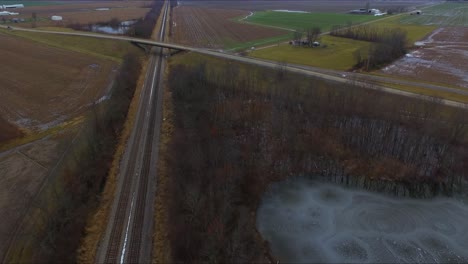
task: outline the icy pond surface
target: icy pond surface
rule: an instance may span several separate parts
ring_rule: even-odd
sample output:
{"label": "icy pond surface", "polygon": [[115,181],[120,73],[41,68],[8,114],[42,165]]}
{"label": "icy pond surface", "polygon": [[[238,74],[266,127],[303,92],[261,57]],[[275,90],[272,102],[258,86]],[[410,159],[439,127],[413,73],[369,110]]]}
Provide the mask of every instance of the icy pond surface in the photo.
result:
{"label": "icy pond surface", "polygon": [[257,228],[270,245],[273,255],[282,262],[297,262],[310,263],[314,262],[355,263],[433,263],[437,262],[464,263],[468,262],[468,206],[458,201],[447,199],[419,200],[388,197],[374,193],[354,190],[300,178],[275,184],[264,196],[257,213]]}

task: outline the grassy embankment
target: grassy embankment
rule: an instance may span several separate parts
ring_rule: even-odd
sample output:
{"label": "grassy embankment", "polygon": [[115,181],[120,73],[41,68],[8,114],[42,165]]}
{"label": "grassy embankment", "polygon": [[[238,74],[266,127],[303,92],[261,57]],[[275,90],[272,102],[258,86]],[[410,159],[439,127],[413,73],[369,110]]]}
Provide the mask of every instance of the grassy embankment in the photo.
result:
{"label": "grassy embankment", "polygon": [[[157,181],[158,185],[156,195],[154,207],[154,223],[153,240],[152,263],[173,263],[169,237],[169,226],[170,228],[169,215],[170,210],[168,202],[166,202],[170,194],[169,192],[170,186],[170,175],[168,169],[168,165],[164,156],[168,151],[170,140],[174,130],[173,117],[173,104],[170,91],[168,85],[169,67],[166,65],[163,84],[162,117],[159,148],[159,156],[157,172]],[[153,34],[158,34],[157,30],[162,22],[162,16],[161,16]],[[171,40],[170,30],[166,30],[165,39]],[[171,4],[169,10],[168,19],[171,20],[173,9]],[[169,22],[166,27],[171,27]]]}

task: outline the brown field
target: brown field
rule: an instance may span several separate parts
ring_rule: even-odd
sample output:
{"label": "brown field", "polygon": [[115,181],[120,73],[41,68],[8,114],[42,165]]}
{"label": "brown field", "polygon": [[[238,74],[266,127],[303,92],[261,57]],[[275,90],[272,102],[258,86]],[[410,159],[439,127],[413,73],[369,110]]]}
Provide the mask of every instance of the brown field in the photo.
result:
{"label": "brown field", "polygon": [[418,43],[421,47],[411,52],[405,57],[397,61],[391,65],[381,70],[380,73],[394,75],[417,80],[456,86],[468,89],[468,27],[449,27],[436,30],[424,40]]}
{"label": "brown field", "polygon": [[19,137],[23,134],[18,128],[18,127],[12,124],[0,116],[0,132],[1,130],[0,137],[0,145],[4,142]]}
{"label": "brown field", "polygon": [[173,34],[172,41],[177,43],[195,46],[214,48],[221,48],[227,45],[235,43],[244,42],[284,35],[287,31],[246,24],[242,24],[232,21],[233,18],[247,16],[250,12],[235,10],[209,9],[183,6],[178,6],[173,11]]}
{"label": "brown field", "polygon": [[[38,21],[35,25],[39,27],[50,26],[65,26],[71,23],[80,23],[85,24],[90,23],[105,22],[115,18],[123,21],[128,20],[143,18],[150,9],[151,1],[114,1],[108,1],[110,2],[74,3],[61,5],[43,6],[34,6],[16,10],[16,12],[21,14],[15,17],[26,19],[26,22],[20,23],[17,25],[25,27],[31,27],[30,19],[31,19],[33,12],[37,14]],[[58,22],[49,20],[52,15],[63,16],[63,21]],[[95,10],[98,8],[110,8],[110,10]]]}
{"label": "brown field", "polygon": [[[244,0],[236,1],[209,1],[204,0],[200,1],[181,1],[181,5],[200,7],[214,8],[233,9],[253,11],[268,10],[280,9],[297,10],[316,12],[346,12],[353,9],[364,8],[367,1],[355,0],[320,0],[298,1],[248,1]],[[370,1],[371,8],[376,8],[384,10],[388,8],[419,6],[428,4],[428,1],[420,0],[414,0],[404,1],[400,0],[392,1],[384,1],[372,0]]]}
{"label": "brown field", "polygon": [[32,199],[36,194],[63,152],[71,138],[71,130],[60,135],[42,139],[33,143],[22,146],[0,154],[0,220],[2,224],[0,226],[0,260],[4,260],[3,259],[8,243],[12,236],[13,232],[18,226],[18,224],[23,217],[26,209],[31,205]]}
{"label": "brown field", "polygon": [[0,51],[0,71],[5,78],[0,78],[1,95],[0,100],[0,116],[21,127],[25,128],[42,130],[82,113],[89,105],[103,96],[113,76],[113,69],[117,63],[85,54],[66,50],[11,36],[0,34],[0,40],[2,47]]}

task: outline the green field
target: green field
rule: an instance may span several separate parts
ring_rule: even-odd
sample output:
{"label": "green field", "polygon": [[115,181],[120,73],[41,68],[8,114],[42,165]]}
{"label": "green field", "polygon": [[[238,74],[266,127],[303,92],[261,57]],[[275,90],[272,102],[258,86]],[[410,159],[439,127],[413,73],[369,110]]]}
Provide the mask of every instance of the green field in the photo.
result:
{"label": "green field", "polygon": [[263,46],[280,42],[288,41],[292,38],[292,34],[287,34],[283,35],[269,38],[254,40],[255,41],[244,42],[238,43],[240,42],[226,42],[225,45],[225,49],[231,51],[247,49],[251,47]]}
{"label": "green field", "polygon": [[357,50],[362,48],[365,49],[370,46],[370,42],[359,41],[345,38],[335,37],[327,35],[321,37],[322,47],[311,48],[307,47],[301,47],[289,45],[280,45],[280,46],[256,50],[250,53],[250,56],[269,60],[282,61],[295,64],[299,64],[317,67],[339,70],[349,70],[356,62],[353,53]]}
{"label": "green field", "polygon": [[333,25],[346,25],[350,23],[356,24],[370,21],[380,18],[369,15],[355,15],[349,14],[327,13],[294,13],[270,11],[264,11],[256,13],[245,21],[256,24],[271,26],[296,30],[302,30],[314,27],[319,27],[323,31],[329,31]]}
{"label": "green field", "polygon": [[390,17],[387,19],[379,21],[372,23],[372,26],[376,26],[376,27],[388,29],[393,28],[399,28],[407,32],[408,44],[410,46],[412,46],[414,42],[418,41],[422,39],[438,27],[434,25],[429,26],[429,25],[405,24],[400,21],[410,15],[404,14],[405,15]]}
{"label": "green field", "polygon": [[468,26],[468,3],[446,3],[427,8],[422,10],[423,11],[421,15],[407,15],[401,16],[399,22],[402,24],[412,24],[427,25],[450,26]]}

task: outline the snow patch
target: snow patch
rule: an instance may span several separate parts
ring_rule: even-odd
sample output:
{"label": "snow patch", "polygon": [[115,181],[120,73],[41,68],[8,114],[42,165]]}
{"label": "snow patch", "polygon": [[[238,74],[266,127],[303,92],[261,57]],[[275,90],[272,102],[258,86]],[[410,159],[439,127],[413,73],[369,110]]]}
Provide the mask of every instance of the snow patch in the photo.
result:
{"label": "snow patch", "polygon": [[285,10],[281,9],[279,10],[271,10],[274,12],[280,12],[295,13],[309,13],[311,12],[296,10]]}

